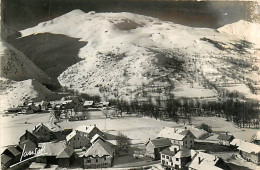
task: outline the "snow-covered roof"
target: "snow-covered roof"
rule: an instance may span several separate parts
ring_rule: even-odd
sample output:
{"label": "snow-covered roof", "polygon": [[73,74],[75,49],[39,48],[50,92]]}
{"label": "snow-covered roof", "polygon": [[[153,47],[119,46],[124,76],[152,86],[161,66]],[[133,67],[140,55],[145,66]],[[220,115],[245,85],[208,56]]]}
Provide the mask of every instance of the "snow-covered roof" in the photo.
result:
{"label": "snow-covered roof", "polygon": [[75,129],[78,131],[85,132],[83,133],[89,134],[96,126],[91,125],[87,126],[86,125],[82,125],[80,126],[79,126]]}
{"label": "snow-covered roof", "polygon": [[98,140],[88,149],[84,155],[84,156],[88,157],[89,156],[97,157],[95,156],[101,157],[106,155],[113,156],[113,149],[110,145],[99,139],[100,140]]}
{"label": "snow-covered roof", "polygon": [[101,136],[99,134],[95,134],[92,138],[90,142],[93,143],[99,138],[103,140],[104,142],[105,139]]}
{"label": "snow-covered roof", "polygon": [[218,162],[220,158],[219,158],[214,155],[213,155],[206,153],[202,152],[198,152],[193,150],[192,152],[193,152],[192,154],[196,153],[195,154],[189,166],[187,167],[192,168],[198,170],[220,170],[223,168],[220,168],[216,166],[215,166],[217,162]]}
{"label": "snow-covered roof", "polygon": [[94,101],[85,101],[83,105],[86,106],[90,106],[94,104]]}
{"label": "snow-covered roof", "polygon": [[[77,135],[81,138],[83,138],[83,137],[78,134],[76,130],[72,131],[69,135],[66,136],[66,141],[70,141],[71,139]],[[84,139],[85,139],[86,138],[84,138]]]}
{"label": "snow-covered roof", "polygon": [[230,145],[236,146],[240,146],[242,144],[240,143],[246,142],[240,139],[233,139],[230,143]]}
{"label": "snow-covered roof", "polygon": [[67,145],[64,141],[59,141],[61,142],[49,142],[39,144],[43,147],[44,147],[44,150],[42,154],[44,154],[46,156],[56,156],[56,158],[68,158],[73,154],[74,150],[73,148]]}
{"label": "snow-covered roof", "polygon": [[187,133],[191,133],[194,136],[189,130],[178,128],[164,127],[164,129],[163,127],[157,137],[162,138],[166,138],[178,140],[182,140],[187,134]]}
{"label": "snow-covered roof", "polygon": [[246,142],[241,142],[239,145],[238,150],[239,150],[249,153],[259,153],[260,151],[260,146],[252,143]]}

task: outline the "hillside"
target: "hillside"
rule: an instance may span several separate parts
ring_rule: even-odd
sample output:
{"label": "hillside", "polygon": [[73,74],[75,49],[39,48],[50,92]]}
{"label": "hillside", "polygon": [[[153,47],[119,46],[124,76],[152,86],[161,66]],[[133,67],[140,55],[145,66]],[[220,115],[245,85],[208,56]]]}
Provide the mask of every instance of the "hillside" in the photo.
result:
{"label": "hillside", "polygon": [[[217,100],[218,97],[223,96],[226,92],[237,91],[243,96],[253,99],[259,98],[258,87],[260,82],[259,75],[259,67],[255,61],[260,61],[256,54],[260,52],[253,43],[248,40],[213,29],[203,28],[193,28],[159,20],[155,18],[129,13],[97,13],[93,12],[85,13],[79,10],[75,10],[66,14],[49,21],[41,23],[34,27],[19,31],[22,35],[20,38],[12,39],[12,43],[17,48],[24,52],[33,62],[51,77],[58,77],[59,82],[64,86],[86,93],[93,94],[102,94],[104,98],[111,97],[118,97],[128,99],[138,98],[141,99],[150,96],[157,98],[167,96],[173,94],[178,97],[190,97],[208,100]],[[56,44],[55,37],[60,35],[75,39],[69,43],[67,47],[74,44],[69,51],[73,50],[73,57],[78,57],[79,59],[66,62],[68,56],[66,50],[57,51],[60,46]],[[45,43],[39,43],[42,36],[48,36],[47,40],[41,40]],[[60,67],[59,72],[52,71],[58,64]],[[47,52],[43,57],[38,54]],[[48,57],[49,53],[56,57]],[[33,50],[34,49],[43,49],[43,51]]]}
{"label": "hillside", "polygon": [[44,100],[54,100],[59,98],[59,96],[51,91],[41,84],[35,80],[30,80],[32,79],[21,81],[14,81],[2,78],[0,80],[1,87],[0,92],[0,105],[1,105],[0,109],[0,113],[9,107],[15,107],[23,104],[23,102],[27,100],[30,101],[38,102]]}

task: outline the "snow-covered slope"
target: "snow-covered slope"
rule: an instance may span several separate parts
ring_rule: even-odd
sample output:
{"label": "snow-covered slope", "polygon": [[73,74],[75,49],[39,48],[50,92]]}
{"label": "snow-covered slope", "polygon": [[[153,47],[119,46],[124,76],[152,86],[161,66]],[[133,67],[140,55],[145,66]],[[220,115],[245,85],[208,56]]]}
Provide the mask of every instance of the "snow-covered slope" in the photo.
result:
{"label": "snow-covered slope", "polygon": [[235,35],[241,38],[241,39],[245,39],[250,41],[254,43],[259,47],[260,47],[260,24],[248,22],[249,21],[240,20],[238,22],[226,25],[218,29],[218,31],[223,32],[225,32],[232,35]]}
{"label": "snow-covered slope", "polygon": [[34,102],[45,100],[54,100],[58,98],[59,96],[51,91],[41,84],[35,80],[30,80],[32,79],[21,81],[14,81],[2,78],[0,80],[1,85],[0,96],[0,114],[1,112],[9,107],[16,107],[19,105],[23,104],[23,102],[27,100],[30,101],[36,101]]}
{"label": "snow-covered slope", "polygon": [[[70,88],[79,90],[81,92],[100,94],[102,93],[104,97],[117,96],[125,96],[129,98],[142,96],[143,83],[149,92],[149,87],[170,87],[171,90],[165,90],[161,93],[170,93],[177,94],[181,97],[181,90],[185,91],[185,98],[188,90],[197,91],[194,97],[203,98],[215,98],[218,96],[217,91],[224,86],[232,86],[235,84],[243,84],[249,82],[259,82],[258,78],[252,78],[250,71],[247,75],[243,75],[245,70],[250,70],[256,58],[254,54],[257,52],[253,44],[236,36],[223,33],[213,29],[201,28],[193,28],[159,20],[155,18],[129,13],[97,13],[93,12],[85,13],[79,10],[75,10],[64,15],[49,21],[41,23],[34,27],[21,31],[22,36],[21,39],[42,33],[62,34],[71,37],[78,38],[83,41],[88,43],[78,51],[78,56],[83,60],[71,66],[62,73],[58,78],[61,84]],[[256,94],[249,94],[251,98],[256,98]],[[184,84],[186,88],[177,88],[173,90],[174,87],[183,87]],[[210,87],[209,82],[216,85]],[[241,68],[241,62],[246,64]],[[253,88],[249,85],[244,88]],[[250,81],[247,78],[251,76]],[[237,90],[235,87],[231,90]],[[211,69],[215,69],[213,73]]]}

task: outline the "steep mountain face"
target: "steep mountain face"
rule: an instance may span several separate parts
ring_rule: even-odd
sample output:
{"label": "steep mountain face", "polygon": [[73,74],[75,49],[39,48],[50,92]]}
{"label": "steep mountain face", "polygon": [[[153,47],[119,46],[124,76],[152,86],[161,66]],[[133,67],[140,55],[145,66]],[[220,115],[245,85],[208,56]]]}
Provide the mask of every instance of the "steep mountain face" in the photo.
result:
{"label": "steep mountain face", "polygon": [[13,47],[12,45],[5,42],[0,42],[1,46],[0,63],[1,63],[0,72],[0,76],[3,77],[7,78],[12,80],[19,81],[30,79],[34,79],[38,81],[43,84],[54,86],[58,86],[59,84],[58,80],[53,79],[40,69],[29,59],[20,51]]}
{"label": "steep mountain face", "polygon": [[[255,61],[260,61],[256,54],[259,52],[254,43],[236,36],[213,29],[187,27],[169,22],[165,22],[155,18],[129,13],[97,13],[93,12],[85,13],[79,10],[75,10],[71,12],[49,21],[41,23],[34,27],[20,31],[23,36],[17,39],[12,39],[12,44],[29,56],[33,63],[40,68],[51,77],[58,77],[59,82],[64,86],[86,93],[93,94],[101,94],[105,97],[119,97],[128,99],[135,98],[140,98],[149,96],[162,98],[170,94],[173,94],[178,97],[187,97],[202,98],[208,100],[215,100],[222,95],[227,94],[221,91],[232,91],[237,90],[240,94],[250,98],[258,99],[259,70],[259,66],[255,65]],[[72,42],[63,44],[62,40],[56,42],[55,37],[60,35],[64,35],[78,40]],[[49,35],[46,41],[40,42],[45,35]],[[73,60],[69,57],[78,58]],[[59,46],[55,43],[61,43]],[[73,54],[69,53],[73,50]]]}

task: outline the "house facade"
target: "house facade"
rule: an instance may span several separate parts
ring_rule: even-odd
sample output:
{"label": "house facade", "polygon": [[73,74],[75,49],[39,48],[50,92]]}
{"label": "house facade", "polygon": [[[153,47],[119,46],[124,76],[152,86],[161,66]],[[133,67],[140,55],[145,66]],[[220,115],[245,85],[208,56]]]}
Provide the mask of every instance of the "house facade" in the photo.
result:
{"label": "house facade", "polygon": [[86,152],[85,154],[81,156],[81,157],[83,161],[83,168],[104,168],[111,167],[113,162],[115,151],[110,145],[102,140],[97,140]]}
{"label": "house facade", "polygon": [[187,169],[186,164],[191,161],[191,152],[190,150],[176,145],[172,145],[171,147],[165,149],[160,152],[161,160],[161,165],[166,168],[172,170],[178,169],[183,170]]}
{"label": "house facade", "polygon": [[156,160],[160,159],[160,151],[162,151],[162,150],[171,146],[171,141],[168,139],[164,138],[160,138],[160,139],[149,140],[146,145],[146,150],[145,155],[152,158]]}
{"label": "house facade", "polygon": [[166,138],[170,139],[170,140],[173,145],[177,145],[182,146],[189,149],[194,147],[194,141],[195,137],[191,132],[190,130],[177,128],[164,127],[160,132],[158,136],[158,138]]}
{"label": "house facade", "polygon": [[234,137],[233,135],[229,135],[226,133],[224,134],[220,134],[217,139],[219,140],[219,144],[221,145],[230,146],[231,141],[235,138]]}
{"label": "house facade", "polygon": [[41,123],[36,126],[35,127],[32,132],[33,132],[34,135],[38,136],[38,142],[47,142],[51,141],[52,137],[53,139],[53,135],[52,133],[47,126]]}
{"label": "house facade", "polygon": [[66,136],[66,140],[69,146],[70,146],[74,149],[79,149],[85,147],[89,147],[90,145],[90,140],[88,138],[81,136],[77,131],[73,131],[68,135]]}

